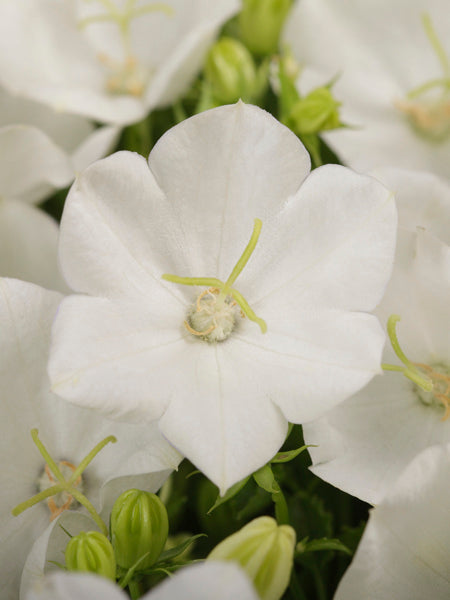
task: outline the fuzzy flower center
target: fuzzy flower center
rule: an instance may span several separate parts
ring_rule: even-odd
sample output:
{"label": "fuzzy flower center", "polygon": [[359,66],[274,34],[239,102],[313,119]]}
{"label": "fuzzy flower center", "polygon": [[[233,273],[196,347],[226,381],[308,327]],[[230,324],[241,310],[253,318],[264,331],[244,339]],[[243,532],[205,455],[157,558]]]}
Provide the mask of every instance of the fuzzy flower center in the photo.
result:
{"label": "fuzzy flower center", "polygon": [[85,18],[78,22],[78,26],[81,30],[88,25],[96,23],[109,22],[116,24],[119,30],[123,51],[123,61],[116,61],[104,53],[98,55],[99,60],[106,68],[107,74],[105,86],[107,91],[112,94],[125,94],[140,97],[144,93],[150,77],[150,71],[140,64],[133,52],[131,47],[130,30],[132,21],[139,17],[152,12],[161,12],[169,16],[173,16],[173,9],[164,3],[149,3],[138,6],[140,0],[126,0],[122,9],[112,0],[85,0],[85,2],[96,2],[104,8],[103,12]]}
{"label": "fuzzy flower center", "polygon": [[422,20],[426,35],[440,63],[442,70],[442,77],[433,79],[417,87],[409,92],[405,99],[395,101],[393,105],[406,116],[414,130],[420,135],[433,142],[442,142],[449,138],[450,132],[450,62],[445,50],[438,37],[429,15],[423,14]]}
{"label": "fuzzy flower center", "polygon": [[400,318],[399,316],[394,314],[389,317],[387,327],[388,336],[394,351],[403,364],[403,366],[398,365],[382,364],[382,368],[387,371],[394,371],[401,372],[403,375],[414,383],[414,388],[420,400],[428,406],[442,406],[444,409],[443,421],[447,420],[450,416],[450,366],[442,363],[434,363],[430,365],[422,363],[414,363],[409,360],[400,346],[396,332],[396,325]]}
{"label": "fuzzy flower center", "polygon": [[259,325],[262,333],[267,332],[267,326],[264,320],[256,315],[240,292],[232,286],[250,258],[256,246],[262,226],[261,219],[255,219],[253,231],[250,240],[225,283],[216,278],[202,277],[182,277],[165,273],[162,278],[173,283],[194,286],[211,286],[199,294],[194,305],[190,310],[184,323],[185,328],[193,335],[208,342],[220,342],[226,340],[235,328],[236,320],[239,315],[243,318],[247,317]]}
{"label": "fuzzy flower center", "polygon": [[[51,514],[50,520],[53,520],[65,510],[77,508],[79,504],[67,490],[64,490],[59,493],[47,499],[47,504]],[[47,464],[46,464],[38,480],[38,491],[41,492],[50,488],[57,483],[54,475]],[[76,469],[76,466],[65,460],[61,460],[57,465],[65,480],[70,478]],[[83,481],[80,474],[72,484],[83,494]]]}

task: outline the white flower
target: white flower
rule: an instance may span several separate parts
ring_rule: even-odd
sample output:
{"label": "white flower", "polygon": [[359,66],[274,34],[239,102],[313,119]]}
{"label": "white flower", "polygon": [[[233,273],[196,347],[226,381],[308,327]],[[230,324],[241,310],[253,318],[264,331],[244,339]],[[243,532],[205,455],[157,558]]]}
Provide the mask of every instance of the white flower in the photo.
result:
{"label": "white flower", "polygon": [[223,22],[239,9],[238,0],[165,0],[159,3],[148,0],[33,0],[3,0],[0,5],[0,80],[9,90],[50,105],[60,110],[88,116],[102,122],[125,124],[141,120],[154,108],[170,104],[184,92],[200,68],[204,56]]}
{"label": "white flower", "polygon": [[[141,600],[211,600],[258,600],[258,596],[246,575],[236,564],[215,561],[197,564],[185,567],[143,596]],[[122,590],[106,579],[95,575],[59,572],[50,575],[40,583],[38,587],[27,594],[26,600],[92,600],[126,600],[128,597]]]}
{"label": "white flower", "polygon": [[345,2],[330,0],[301,0],[291,15],[285,34],[286,41],[291,45],[295,56],[306,68],[299,82],[299,86],[321,85],[337,76],[332,94],[343,104],[340,110],[341,121],[351,126],[324,133],[323,137],[345,164],[364,172],[387,164],[400,167],[426,170],[447,176],[450,155],[450,23],[447,0],[349,0]]}
{"label": "white flower", "polygon": [[[93,165],[80,176],[69,194],[61,225],[60,258],[63,272],[72,289],[91,296],[69,296],[62,304],[56,322],[49,370],[55,392],[79,405],[91,406],[117,419],[158,421],[163,434],[223,491],[267,462],[284,442],[288,421],[301,422],[316,418],[366,384],[379,369],[384,337],[377,319],[363,311],[370,311],[381,297],[393,260],[396,217],[393,196],[374,179],[358,175],[340,166],[326,166],[309,174],[309,155],[294,134],[264,111],[241,103],[205,112],[179,124],[161,138],[146,161],[136,154],[121,152]],[[185,278],[207,277],[194,290]]]}
{"label": "white flower", "polygon": [[34,205],[56,190],[70,185],[76,173],[107,153],[113,147],[118,135],[118,127],[105,127],[95,130],[92,124],[82,117],[60,114],[41,104],[12,96],[0,88],[0,275],[19,278],[65,292],[65,286],[57,268],[56,257],[58,227],[54,220]]}
{"label": "white flower", "polygon": [[[426,365],[421,370],[433,380],[434,386],[432,393],[425,392],[400,373],[385,372],[383,376],[375,378],[368,386],[317,421],[304,426],[305,442],[319,447],[309,449],[313,462],[313,471],[326,481],[372,504],[378,503],[390,489],[407,464],[423,449],[433,444],[450,442],[450,420],[442,420],[447,414],[447,400],[450,404],[450,246],[450,186],[444,181],[430,174],[391,170],[378,171],[379,178],[396,191],[399,214],[399,238],[394,272],[385,297],[376,313],[384,324],[392,313],[400,315],[402,319],[397,326],[397,334],[401,347],[410,361]],[[383,362],[397,365],[401,364],[388,341]],[[427,371],[428,367],[434,368],[434,372]]]}
{"label": "white flower", "polygon": [[0,398],[0,455],[2,459],[2,468],[0,472],[0,568],[2,587],[2,600],[17,600],[20,575],[26,555],[36,537],[45,529],[51,517],[57,515],[64,506],[75,507],[76,502],[65,492],[55,497],[34,506],[14,517],[11,512],[14,507],[26,501],[40,490],[50,486],[55,478],[51,471],[45,469],[45,461],[30,435],[32,428],[39,428],[39,438],[67,477],[93,447],[108,435],[115,435],[118,441],[100,451],[82,475],[78,486],[98,510],[107,515],[116,496],[126,489],[134,486],[155,491],[179,462],[179,455],[162,438],[155,427],[124,425],[111,422],[87,410],[72,406],[50,394],[46,368],[51,323],[62,296],[25,282],[0,278]]}
{"label": "white flower", "polygon": [[353,561],[343,578],[335,596],[335,600],[419,600],[430,598],[434,600],[447,600],[450,596],[450,564],[448,558],[450,550],[450,509],[447,501],[450,491],[450,446],[433,446],[425,450],[411,462],[379,505],[372,510],[369,521]]}

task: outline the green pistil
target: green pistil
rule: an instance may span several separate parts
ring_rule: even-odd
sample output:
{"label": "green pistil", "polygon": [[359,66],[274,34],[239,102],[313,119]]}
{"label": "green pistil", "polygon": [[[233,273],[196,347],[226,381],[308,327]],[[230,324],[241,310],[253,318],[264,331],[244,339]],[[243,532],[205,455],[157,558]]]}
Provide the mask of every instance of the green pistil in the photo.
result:
{"label": "green pistil", "polygon": [[241,256],[234,267],[227,281],[223,282],[217,278],[197,277],[182,277],[170,274],[164,274],[162,278],[173,283],[192,286],[214,287],[220,290],[220,296],[224,297],[229,296],[233,298],[240,307],[243,313],[252,321],[258,324],[262,333],[266,333],[267,329],[267,323],[256,315],[240,292],[231,287],[238,277],[246,265],[255,248],[258,241],[262,226],[262,221],[255,218],[253,231],[249,241]]}
{"label": "green pistil", "polygon": [[137,0],[128,0],[122,12],[112,0],[93,0],[99,3],[105,8],[106,12],[88,17],[79,21],[78,26],[83,28],[90,24],[95,23],[108,22],[108,21],[116,23],[121,33],[124,42],[128,47],[129,39],[129,34],[130,24],[132,20],[138,17],[151,12],[162,12],[169,16],[173,16],[173,8],[163,3],[153,3],[139,7],[135,6]]}
{"label": "green pistil", "polygon": [[414,99],[434,88],[442,87],[444,96],[450,91],[450,62],[445,50],[439,39],[435,29],[434,29],[430,15],[427,13],[422,14],[422,21],[425,32],[434,51],[441,65],[443,73],[443,77],[434,79],[419,86],[410,91],[407,95],[407,99]]}
{"label": "green pistil", "polygon": [[391,342],[392,348],[397,356],[405,366],[404,367],[396,365],[384,364],[381,365],[384,370],[389,371],[395,371],[402,372],[404,376],[412,381],[423,390],[429,392],[433,390],[433,383],[431,379],[423,374],[406,356],[400,346],[396,332],[396,325],[399,320],[400,322],[400,316],[393,314],[388,318],[387,328],[388,336]]}
{"label": "green pistil", "polygon": [[43,458],[57,480],[58,483],[35,495],[28,500],[16,506],[12,511],[13,516],[17,516],[27,509],[44,500],[65,491],[74,498],[87,509],[96,523],[104,534],[108,534],[107,527],[89,500],[76,488],[75,483],[80,476],[96,455],[109,443],[114,443],[118,440],[113,436],[108,436],[91,450],[82,460],[78,466],[66,481],[61,471],[39,438],[37,429],[32,429],[31,434],[32,438]]}

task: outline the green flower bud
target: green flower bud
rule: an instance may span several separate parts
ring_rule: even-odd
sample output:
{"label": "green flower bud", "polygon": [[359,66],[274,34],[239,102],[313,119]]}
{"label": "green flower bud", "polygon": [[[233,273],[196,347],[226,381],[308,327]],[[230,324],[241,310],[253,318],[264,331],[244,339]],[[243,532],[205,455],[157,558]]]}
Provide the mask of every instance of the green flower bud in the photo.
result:
{"label": "green flower bud", "polygon": [[321,87],[312,91],[305,97],[298,100],[292,108],[290,115],[290,121],[295,132],[301,135],[311,134],[340,127],[341,125],[338,109],[340,105],[333,97],[329,87]]}
{"label": "green flower bud", "polygon": [[168,518],[165,506],[155,494],[135,489],[130,489],[120,495],[117,499],[112,509],[110,522],[112,543],[118,565],[126,569],[130,568],[139,561],[138,571],[147,569],[156,562],[164,547],[168,536]]}
{"label": "green flower bud", "polygon": [[238,562],[251,578],[262,600],[279,600],[288,586],[293,563],[293,558],[296,536],[294,529],[287,525],[279,526],[273,518],[264,516],[253,520],[236,533],[231,535],[216,546],[208,556],[208,560],[233,560]]}
{"label": "green flower bud", "polygon": [[89,532],[81,532],[77,535],[72,537],[66,548],[65,553],[66,566],[69,571],[76,571],[91,572],[105,577],[114,581],[116,580],[116,564],[113,547],[107,537],[99,532],[91,531]]}
{"label": "green flower bud", "polygon": [[260,56],[269,55],[277,52],[281,30],[293,3],[293,0],[243,0],[243,7],[239,17],[239,22],[241,38],[244,43],[255,55]]}
{"label": "green flower bud", "polygon": [[250,101],[254,96],[257,83],[257,73],[254,61],[250,53],[240,41],[228,37],[223,37],[214,44],[208,54],[204,68],[205,78],[210,85],[213,98],[217,101],[224,104],[233,103],[239,100]]}

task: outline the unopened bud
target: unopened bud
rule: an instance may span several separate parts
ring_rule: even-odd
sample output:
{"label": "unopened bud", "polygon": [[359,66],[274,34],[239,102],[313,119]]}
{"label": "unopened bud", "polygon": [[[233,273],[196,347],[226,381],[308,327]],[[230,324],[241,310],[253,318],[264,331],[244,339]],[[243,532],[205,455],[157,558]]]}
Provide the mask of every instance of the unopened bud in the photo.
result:
{"label": "unopened bud", "polygon": [[312,91],[305,97],[298,100],[293,107],[291,111],[290,118],[294,131],[299,134],[310,134],[337,128],[341,126],[338,108],[341,104],[335,100],[329,88],[330,87],[321,87]]}
{"label": "unopened bud", "polygon": [[155,494],[135,489],[130,489],[120,495],[114,504],[111,514],[111,537],[118,565],[127,569],[139,562],[137,570],[143,570],[147,569],[156,562],[164,547],[168,536],[168,518],[165,506]]}
{"label": "unopened bud", "polygon": [[243,7],[239,17],[239,22],[241,38],[244,43],[255,55],[262,56],[269,55],[277,52],[279,43],[280,33],[294,0],[243,0]]}
{"label": "unopened bud", "polygon": [[239,563],[251,578],[262,600],[279,600],[288,586],[293,563],[293,556],[296,538],[295,530],[287,525],[279,526],[273,518],[264,516],[253,520],[236,533],[231,535],[216,546],[208,556],[208,560],[233,560]]}
{"label": "unopened bud", "polygon": [[78,571],[94,573],[105,577],[114,581],[116,580],[116,564],[113,547],[107,537],[99,532],[91,531],[89,532],[81,532],[77,535],[72,537],[66,548],[65,554],[66,566],[69,571]]}
{"label": "unopened bud", "polygon": [[211,87],[213,97],[216,101],[224,104],[233,103],[239,100],[248,101],[254,99],[257,85],[257,70],[251,54],[243,44],[234,38],[224,37],[216,42],[209,51],[204,68],[205,78]]}

